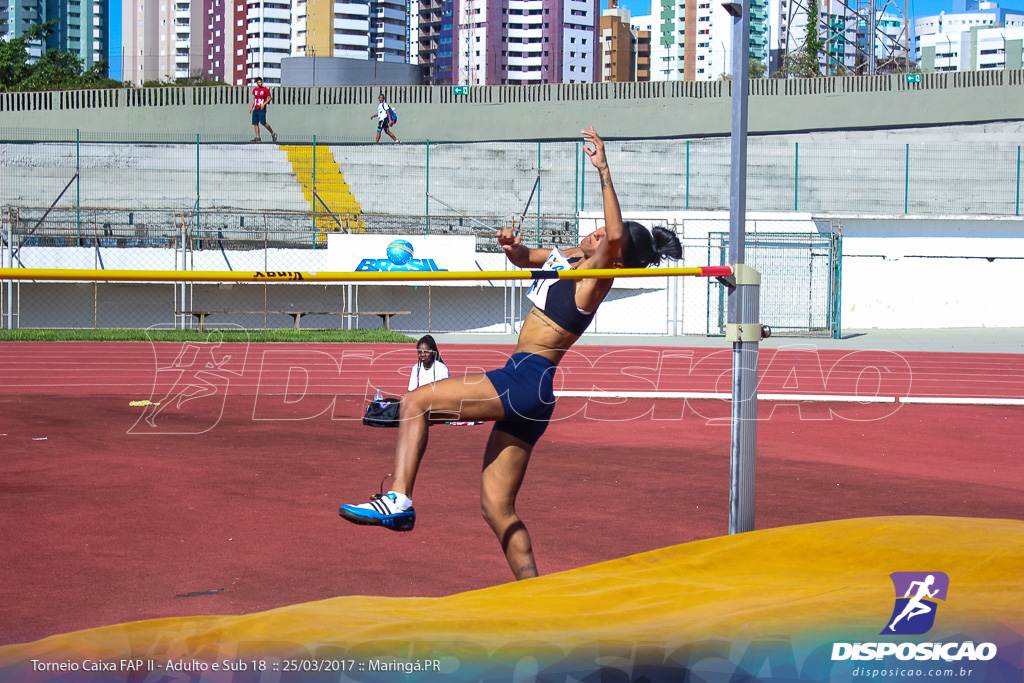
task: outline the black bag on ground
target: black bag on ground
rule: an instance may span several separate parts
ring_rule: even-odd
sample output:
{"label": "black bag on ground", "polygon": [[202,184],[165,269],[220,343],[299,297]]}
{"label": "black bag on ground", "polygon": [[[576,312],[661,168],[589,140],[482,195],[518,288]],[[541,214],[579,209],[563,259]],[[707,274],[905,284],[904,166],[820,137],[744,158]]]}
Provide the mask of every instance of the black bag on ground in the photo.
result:
{"label": "black bag on ground", "polygon": [[390,428],[397,428],[399,424],[400,398],[394,397],[385,397],[371,402],[368,406],[362,420],[363,424],[368,426]]}

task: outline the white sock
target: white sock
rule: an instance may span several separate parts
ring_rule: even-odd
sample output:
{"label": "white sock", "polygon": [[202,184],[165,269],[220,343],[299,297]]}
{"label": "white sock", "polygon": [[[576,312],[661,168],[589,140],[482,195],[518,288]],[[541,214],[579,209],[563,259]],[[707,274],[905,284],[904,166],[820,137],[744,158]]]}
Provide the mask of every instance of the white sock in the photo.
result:
{"label": "white sock", "polygon": [[395,501],[399,511],[405,511],[412,507],[412,500],[404,494],[393,491],[387,493],[395,495]]}

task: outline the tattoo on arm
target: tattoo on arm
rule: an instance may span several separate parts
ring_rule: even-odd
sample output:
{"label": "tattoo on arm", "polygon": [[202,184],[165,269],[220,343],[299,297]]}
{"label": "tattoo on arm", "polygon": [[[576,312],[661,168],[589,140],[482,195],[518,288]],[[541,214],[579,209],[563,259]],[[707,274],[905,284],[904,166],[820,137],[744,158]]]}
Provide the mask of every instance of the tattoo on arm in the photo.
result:
{"label": "tattoo on arm", "polygon": [[611,181],[610,172],[606,166],[604,169],[599,172],[599,176],[602,189],[607,188],[611,186]]}

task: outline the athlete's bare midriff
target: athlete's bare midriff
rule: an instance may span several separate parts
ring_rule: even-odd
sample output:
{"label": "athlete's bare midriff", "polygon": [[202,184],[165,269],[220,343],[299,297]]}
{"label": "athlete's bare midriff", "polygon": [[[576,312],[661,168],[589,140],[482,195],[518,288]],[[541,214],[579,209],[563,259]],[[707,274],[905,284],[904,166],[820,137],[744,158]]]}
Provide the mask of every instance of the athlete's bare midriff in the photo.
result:
{"label": "athlete's bare midriff", "polygon": [[563,329],[536,307],[527,314],[514,353],[526,353],[537,354],[550,360],[557,365],[568,350],[580,337]]}

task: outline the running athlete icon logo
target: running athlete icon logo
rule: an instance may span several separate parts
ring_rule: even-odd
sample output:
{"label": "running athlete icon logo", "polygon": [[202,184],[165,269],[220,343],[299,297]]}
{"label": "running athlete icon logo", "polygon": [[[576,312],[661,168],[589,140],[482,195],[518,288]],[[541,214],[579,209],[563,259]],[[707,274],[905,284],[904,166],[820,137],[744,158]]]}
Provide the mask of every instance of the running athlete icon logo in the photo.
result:
{"label": "running athlete icon logo", "polygon": [[949,578],[944,572],[895,572],[890,575],[894,585],[896,597],[893,613],[881,634],[919,635],[928,632],[933,626],[938,606],[937,600],[945,601],[949,585]]}
{"label": "running athlete icon logo", "polygon": [[[128,430],[128,434],[201,434],[209,431],[219,424],[223,415],[232,381],[239,381],[244,374],[248,352],[248,342],[224,343],[222,334],[224,329],[208,330],[203,343],[185,342],[180,345],[165,343],[151,343],[155,364],[150,401],[133,426]],[[236,325],[223,325],[225,329],[245,331]],[[149,329],[158,330],[165,326],[155,326]]]}

